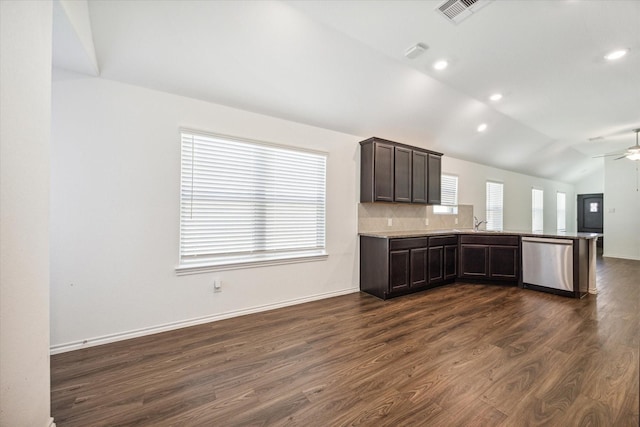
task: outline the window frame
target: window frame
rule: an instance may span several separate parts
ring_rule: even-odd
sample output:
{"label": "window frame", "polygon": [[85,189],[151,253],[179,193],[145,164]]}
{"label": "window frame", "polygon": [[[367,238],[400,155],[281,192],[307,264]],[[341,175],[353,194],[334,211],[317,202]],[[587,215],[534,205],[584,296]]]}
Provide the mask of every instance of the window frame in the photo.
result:
{"label": "window frame", "polygon": [[[558,232],[566,232],[566,222],[567,217],[566,206],[566,192],[557,191],[556,198],[556,227]],[[560,204],[561,194],[562,196],[562,203],[563,205],[561,210]]]}
{"label": "window frame", "polygon": [[[441,173],[441,204],[437,205],[433,205],[432,209],[434,214],[441,215],[458,215],[458,203],[459,183],[459,179],[458,175],[451,174],[447,173]],[[445,194],[449,192],[445,190],[445,181],[444,177],[451,178],[455,178],[455,190],[453,196],[453,203],[442,203],[445,198]]]}
{"label": "window frame", "polygon": [[[327,177],[328,153],[315,150],[184,128],[180,128],[178,135],[180,139],[180,174],[178,263],[175,269],[177,275],[293,263],[326,260],[328,256],[326,240],[327,234]],[[199,202],[212,204],[211,197],[221,205],[228,203],[241,205],[250,212],[244,226],[244,233],[236,236],[250,237],[245,245],[250,248],[226,253],[218,252],[213,255],[193,254],[193,250],[185,250],[185,242],[195,242],[194,237],[184,237],[194,228],[185,218],[187,209],[193,211],[194,195],[199,192],[209,195],[200,197]],[[316,232],[314,247],[294,247],[296,238],[285,240],[284,245],[294,245],[283,249],[269,245],[263,227],[272,227],[274,237],[280,237],[279,226],[287,222],[275,212],[273,219],[265,218],[264,208],[287,209],[293,197],[278,194],[278,189],[282,190],[288,179],[293,183],[299,182],[294,178],[273,179],[280,170],[290,174],[297,164],[295,158],[308,159],[313,165],[313,182],[305,200],[299,203],[311,210],[315,223],[307,231],[310,236]],[[235,190],[226,195],[223,188],[234,188],[231,182],[244,177],[242,167],[253,168],[254,181],[238,188],[246,193],[240,202]],[[194,159],[193,153],[197,152],[195,139],[208,155],[218,150],[215,160],[222,162],[219,166],[204,165],[208,161]],[[233,229],[229,223],[212,219],[203,228]],[[218,247],[224,247],[223,238],[214,231],[206,231],[206,237],[217,242]],[[225,158],[224,150],[232,151],[225,143],[239,147],[239,162],[235,152]],[[254,194],[271,190],[270,197],[255,198]],[[185,138],[192,138],[190,152],[185,152]],[[224,206],[216,206],[216,212],[227,212]],[[194,169],[197,175],[200,184],[194,184]],[[204,176],[214,170],[213,178]],[[230,165],[229,172],[223,171],[224,167]],[[262,233],[252,230],[263,229]],[[227,175],[230,182],[224,182]],[[207,142],[212,142],[210,146],[206,147]],[[289,228],[295,231],[297,226]],[[265,178],[272,177],[271,182]]]}
{"label": "window frame", "polygon": [[[531,203],[532,221],[531,226],[532,232],[544,232],[544,190],[540,188],[532,187],[531,196]],[[539,209],[536,205],[536,192],[539,192],[539,197],[540,205]],[[538,215],[535,213],[539,213],[539,219],[540,226],[538,229],[536,222]]]}
{"label": "window frame", "polygon": [[[486,226],[486,230],[495,231],[502,231],[504,228],[504,183],[499,181],[487,180],[485,185],[486,191],[486,209],[485,214]],[[498,227],[494,227],[494,221],[491,217],[495,216],[491,214],[492,211],[496,211],[498,209],[497,207],[493,208],[490,205],[491,202],[490,197],[490,185],[499,185],[501,189],[500,192],[500,196],[499,215],[500,223]]]}

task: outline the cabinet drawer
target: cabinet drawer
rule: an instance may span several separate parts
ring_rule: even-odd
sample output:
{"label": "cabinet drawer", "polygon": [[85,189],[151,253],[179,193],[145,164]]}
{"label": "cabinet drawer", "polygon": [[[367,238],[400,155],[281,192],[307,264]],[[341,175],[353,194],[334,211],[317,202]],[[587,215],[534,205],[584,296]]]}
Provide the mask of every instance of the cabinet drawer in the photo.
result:
{"label": "cabinet drawer", "polygon": [[411,238],[391,239],[389,243],[389,249],[392,250],[408,249],[419,248],[428,246],[428,238],[424,237],[425,238]]}
{"label": "cabinet drawer", "polygon": [[518,246],[519,242],[519,236],[510,236],[476,235],[460,235],[460,244],[476,244],[491,245],[514,246]]}
{"label": "cabinet drawer", "polygon": [[430,237],[429,240],[429,246],[437,246],[452,245],[456,245],[458,241],[456,235],[450,235],[446,236],[440,236]]}

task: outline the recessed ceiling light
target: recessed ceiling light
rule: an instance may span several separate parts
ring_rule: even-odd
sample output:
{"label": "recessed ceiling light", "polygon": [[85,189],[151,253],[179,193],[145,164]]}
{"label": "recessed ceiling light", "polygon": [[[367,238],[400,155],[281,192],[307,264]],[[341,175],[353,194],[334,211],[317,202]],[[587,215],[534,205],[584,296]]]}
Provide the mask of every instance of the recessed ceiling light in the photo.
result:
{"label": "recessed ceiling light", "polygon": [[496,94],[493,94],[488,98],[492,101],[500,101],[498,100],[502,99],[503,95],[499,93],[494,93]]}
{"label": "recessed ceiling light", "polygon": [[477,129],[478,132],[483,132],[487,129],[488,125],[485,123],[483,123],[479,125]]}
{"label": "recessed ceiling light", "polygon": [[435,62],[433,66],[434,69],[439,70],[443,70],[448,67],[448,62],[445,60],[440,60],[436,62]]}
{"label": "recessed ceiling light", "polygon": [[610,61],[619,59],[626,55],[628,51],[628,49],[620,49],[611,52],[604,56],[605,59]]}

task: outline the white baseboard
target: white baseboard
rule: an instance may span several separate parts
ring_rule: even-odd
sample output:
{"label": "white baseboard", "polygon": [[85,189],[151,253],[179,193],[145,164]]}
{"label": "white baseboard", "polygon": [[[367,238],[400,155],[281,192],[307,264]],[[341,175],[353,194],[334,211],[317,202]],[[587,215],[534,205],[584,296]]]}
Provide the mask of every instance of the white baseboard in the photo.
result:
{"label": "white baseboard", "polygon": [[187,327],[254,313],[262,312],[284,307],[333,297],[358,292],[360,288],[349,288],[341,290],[329,292],[280,302],[233,311],[180,321],[118,333],[101,336],[83,340],[61,344],[52,345],[50,348],[50,354],[52,355],[95,346],[119,341]]}
{"label": "white baseboard", "polygon": [[615,258],[629,260],[640,260],[640,258],[626,255],[622,255],[612,254],[605,253],[604,255],[603,253],[603,257],[608,258]]}

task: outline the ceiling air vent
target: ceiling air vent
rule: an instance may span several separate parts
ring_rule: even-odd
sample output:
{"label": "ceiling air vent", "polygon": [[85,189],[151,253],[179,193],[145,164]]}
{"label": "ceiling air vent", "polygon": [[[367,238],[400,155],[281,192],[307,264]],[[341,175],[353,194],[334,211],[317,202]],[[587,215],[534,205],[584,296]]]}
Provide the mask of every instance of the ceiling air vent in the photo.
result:
{"label": "ceiling air vent", "polygon": [[470,16],[494,0],[447,0],[435,9],[450,22],[457,24]]}

